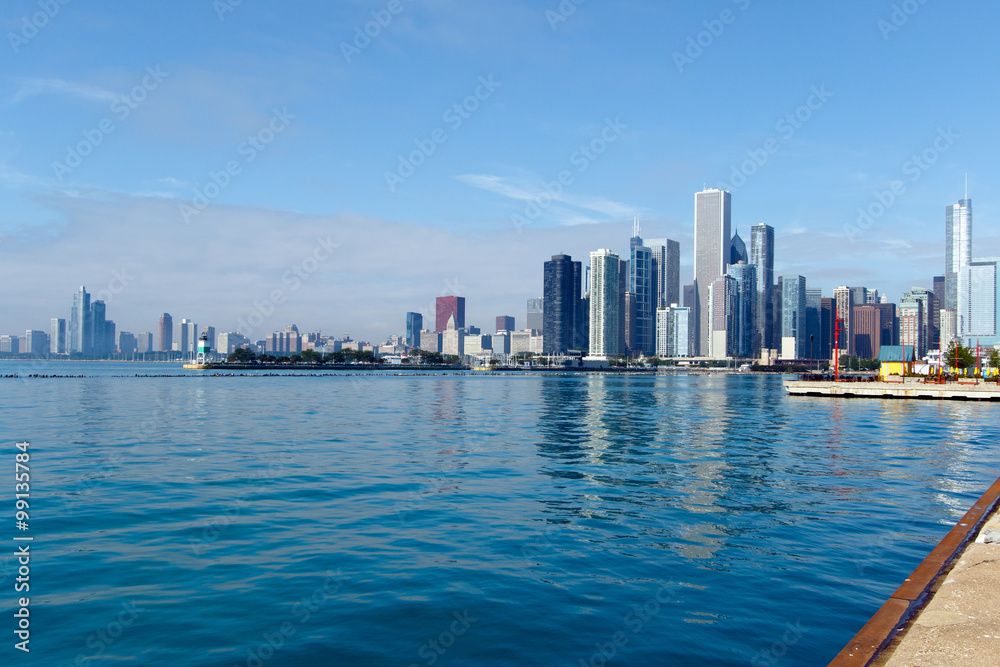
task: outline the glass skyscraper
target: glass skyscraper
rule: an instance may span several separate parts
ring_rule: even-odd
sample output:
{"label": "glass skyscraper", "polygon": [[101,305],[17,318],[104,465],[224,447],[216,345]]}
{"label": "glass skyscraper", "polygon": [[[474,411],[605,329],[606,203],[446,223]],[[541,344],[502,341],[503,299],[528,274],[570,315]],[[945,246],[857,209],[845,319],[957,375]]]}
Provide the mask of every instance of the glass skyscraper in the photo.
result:
{"label": "glass skyscraper", "polygon": [[582,331],[582,322],[578,321],[580,313],[582,268],[580,261],[573,261],[570,255],[553,255],[550,261],[545,262],[543,279],[544,289],[543,318],[543,353],[548,354],[564,354],[571,350],[583,348]]}
{"label": "glass skyscraper", "polygon": [[92,353],[93,343],[92,337],[93,331],[90,295],[82,285],[75,294],[70,321],[70,352],[82,354],[88,354]]}
{"label": "glass skyscraper", "polygon": [[762,349],[774,349],[780,347],[775,344],[773,331],[774,319],[772,296],[774,281],[773,269],[774,263],[774,228],[762,223],[751,227],[750,263],[756,267],[757,295],[758,300],[756,314],[757,330],[755,344],[755,353],[759,354]]}
{"label": "glass skyscraper", "polygon": [[[945,282],[944,309],[960,311],[959,303],[963,300],[961,269],[972,261],[972,228],[973,218],[971,198],[964,198],[955,205],[947,206],[945,220]],[[962,335],[962,321],[959,313],[959,335]]]}
{"label": "glass skyscraper", "polygon": [[590,280],[589,355],[593,357],[610,357],[619,354],[619,309],[620,305],[619,278],[621,260],[617,254],[607,249],[590,252]]}
{"label": "glass skyscraper", "polygon": [[654,317],[656,298],[654,292],[653,257],[651,249],[644,245],[636,226],[630,241],[629,291],[635,298],[636,315],[635,320],[635,348],[645,355],[655,354],[655,321]]}
{"label": "glass skyscraper", "polygon": [[422,314],[414,312],[408,312],[406,315],[406,345],[411,347],[420,348],[420,333],[423,327]]}

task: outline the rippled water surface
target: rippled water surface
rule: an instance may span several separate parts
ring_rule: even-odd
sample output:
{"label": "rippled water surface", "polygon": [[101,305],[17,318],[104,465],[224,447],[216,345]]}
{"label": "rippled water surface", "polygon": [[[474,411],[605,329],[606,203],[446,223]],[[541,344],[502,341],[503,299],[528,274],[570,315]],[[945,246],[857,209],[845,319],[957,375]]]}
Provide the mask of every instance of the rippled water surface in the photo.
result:
{"label": "rippled water surface", "polygon": [[[29,369],[33,373],[84,374],[83,378],[0,379],[1,417],[10,469],[18,438],[31,441],[31,650],[17,665],[517,665],[826,664],[997,477],[997,404],[790,398],[778,378],[757,376],[638,376],[330,375],[204,377],[162,364],[52,363]],[[0,556],[4,609],[13,608],[16,562]],[[8,481],[7,541],[14,537],[13,480]],[[1,631],[13,645],[10,614]],[[6,362],[1,373],[29,370]]]}

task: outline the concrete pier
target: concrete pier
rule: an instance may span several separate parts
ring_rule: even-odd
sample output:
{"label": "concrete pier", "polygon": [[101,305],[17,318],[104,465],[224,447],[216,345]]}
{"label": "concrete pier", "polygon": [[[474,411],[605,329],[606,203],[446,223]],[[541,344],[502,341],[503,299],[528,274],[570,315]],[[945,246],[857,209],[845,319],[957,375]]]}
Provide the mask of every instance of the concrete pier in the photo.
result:
{"label": "concrete pier", "polygon": [[861,381],[839,382],[816,380],[789,380],[785,382],[785,388],[792,396],[816,396],[858,398],[881,398],[950,400],[1000,401],[1000,387],[996,382],[972,381],[954,381],[941,384],[923,382],[921,378],[902,378],[897,381]]}

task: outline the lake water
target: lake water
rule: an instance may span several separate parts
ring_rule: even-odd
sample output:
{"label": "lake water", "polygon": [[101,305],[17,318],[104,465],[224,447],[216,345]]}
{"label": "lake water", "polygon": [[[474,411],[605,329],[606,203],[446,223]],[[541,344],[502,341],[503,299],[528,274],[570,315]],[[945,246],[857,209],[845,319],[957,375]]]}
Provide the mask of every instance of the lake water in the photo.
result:
{"label": "lake water", "polygon": [[[603,665],[812,665],[828,663],[999,474],[996,404],[790,398],[776,376],[667,376],[303,375],[211,377],[163,364],[1,362],[0,373],[82,374],[87,377],[0,379],[0,414],[9,469],[14,467],[15,440],[30,440],[31,499],[29,532],[14,528],[13,479],[5,486],[9,516],[3,539],[31,535],[31,654],[2,649],[26,665]],[[0,556],[4,609],[14,609],[17,562]],[[7,613],[3,634],[12,645],[14,622]]]}

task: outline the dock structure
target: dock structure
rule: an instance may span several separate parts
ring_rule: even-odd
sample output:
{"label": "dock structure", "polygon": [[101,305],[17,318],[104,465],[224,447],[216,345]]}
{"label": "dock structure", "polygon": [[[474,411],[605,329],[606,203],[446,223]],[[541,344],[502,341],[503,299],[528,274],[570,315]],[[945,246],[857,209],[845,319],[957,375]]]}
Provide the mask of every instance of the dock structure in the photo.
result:
{"label": "dock structure", "polygon": [[791,396],[820,396],[825,397],[948,400],[1000,401],[1000,386],[995,382],[989,382],[969,380],[950,381],[941,383],[927,382],[920,378],[901,378],[897,380],[883,381],[843,381],[802,379],[785,381],[785,387]]}

